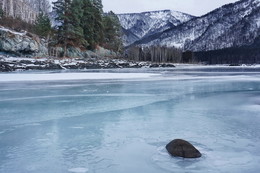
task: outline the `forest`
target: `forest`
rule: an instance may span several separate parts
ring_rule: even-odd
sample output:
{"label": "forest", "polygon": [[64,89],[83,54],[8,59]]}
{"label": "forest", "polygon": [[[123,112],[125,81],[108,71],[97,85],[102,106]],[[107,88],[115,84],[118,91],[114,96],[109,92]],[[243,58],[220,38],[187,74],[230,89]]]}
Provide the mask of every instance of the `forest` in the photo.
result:
{"label": "forest", "polygon": [[260,62],[260,47],[259,41],[260,39],[257,40],[251,45],[234,48],[229,48],[217,50],[202,52],[195,52],[191,54],[185,56],[187,61],[191,61],[198,62],[206,64],[229,64],[233,65],[250,64],[259,64]]}
{"label": "forest", "polygon": [[122,51],[121,28],[119,21],[116,15],[111,11],[107,13],[103,12],[102,0],[58,0],[50,4],[49,0],[0,0],[1,9],[0,12],[0,25],[18,31],[25,30],[46,39],[50,48],[63,47],[63,53],[59,56],[67,57],[67,48],[72,47],[80,48],[82,50],[93,50],[100,46],[118,52]]}

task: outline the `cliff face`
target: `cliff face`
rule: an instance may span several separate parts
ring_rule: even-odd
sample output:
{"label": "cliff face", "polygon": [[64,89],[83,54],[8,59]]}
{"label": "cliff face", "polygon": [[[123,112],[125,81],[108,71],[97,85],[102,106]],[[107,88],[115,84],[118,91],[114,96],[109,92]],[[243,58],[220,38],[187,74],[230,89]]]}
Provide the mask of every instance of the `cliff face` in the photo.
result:
{"label": "cliff face", "polygon": [[25,32],[17,32],[1,27],[0,28],[0,52],[9,53],[14,54],[19,56],[23,55],[38,56],[44,56],[48,55],[48,51],[47,44],[44,40],[40,39],[38,36]]}

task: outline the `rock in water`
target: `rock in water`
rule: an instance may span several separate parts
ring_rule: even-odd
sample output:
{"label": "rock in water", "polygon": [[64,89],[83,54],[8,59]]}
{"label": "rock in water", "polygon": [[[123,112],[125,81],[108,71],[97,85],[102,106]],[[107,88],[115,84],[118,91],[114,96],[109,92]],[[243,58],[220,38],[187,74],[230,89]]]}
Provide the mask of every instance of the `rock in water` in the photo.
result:
{"label": "rock in water", "polygon": [[166,147],[167,151],[173,156],[177,157],[190,158],[197,158],[201,157],[201,154],[193,145],[186,141],[181,139],[176,139],[167,144]]}

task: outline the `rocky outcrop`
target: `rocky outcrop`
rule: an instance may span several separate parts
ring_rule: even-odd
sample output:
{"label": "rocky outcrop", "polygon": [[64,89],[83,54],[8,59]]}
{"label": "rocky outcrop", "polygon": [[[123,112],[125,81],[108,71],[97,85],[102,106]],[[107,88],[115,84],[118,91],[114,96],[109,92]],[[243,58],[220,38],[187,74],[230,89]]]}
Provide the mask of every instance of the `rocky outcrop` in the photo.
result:
{"label": "rocky outcrop", "polygon": [[39,36],[25,32],[17,32],[1,27],[0,28],[0,50],[1,52],[10,53],[20,56],[44,56],[48,55],[48,50],[46,42],[38,37]]}
{"label": "rocky outcrop", "polygon": [[176,139],[167,144],[166,147],[167,151],[173,156],[177,157],[190,158],[197,158],[201,157],[201,154],[193,145],[186,141],[181,139]]}
{"label": "rocky outcrop", "polygon": [[1,62],[0,60],[0,72],[9,72],[13,71],[13,69],[10,65],[9,66],[7,62]]}
{"label": "rocky outcrop", "polygon": [[[101,59],[103,57],[117,58],[118,56],[115,52],[105,49],[101,47],[99,47],[95,50],[94,51],[86,50],[81,50],[80,48],[74,47],[68,47],[67,50],[67,57],[74,58],[85,58],[83,59],[90,58],[97,58]],[[64,49],[61,47],[50,47],[49,50],[49,56],[52,57],[62,57],[64,54]]]}

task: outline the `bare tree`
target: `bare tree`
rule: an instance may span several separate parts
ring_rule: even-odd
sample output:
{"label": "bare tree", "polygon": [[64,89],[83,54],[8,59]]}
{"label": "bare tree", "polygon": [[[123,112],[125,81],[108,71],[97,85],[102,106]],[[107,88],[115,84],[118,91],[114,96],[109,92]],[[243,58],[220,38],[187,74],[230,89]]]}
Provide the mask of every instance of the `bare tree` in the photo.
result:
{"label": "bare tree", "polygon": [[177,63],[181,62],[182,56],[182,51],[179,49],[172,47],[162,47],[156,46],[144,47],[135,46],[128,48],[125,53],[126,57],[126,58],[137,61],[148,61],[162,63],[169,62],[173,62]]}
{"label": "bare tree", "polygon": [[26,0],[31,4],[33,4],[32,7],[35,11],[40,12],[44,12],[42,13],[47,14],[49,13],[51,9],[51,5],[49,0]]}
{"label": "bare tree", "polygon": [[50,11],[51,7],[49,0],[0,0],[0,4],[5,14],[8,16],[16,18],[20,18],[20,19],[30,23],[34,23],[35,19],[36,21],[37,16],[40,12],[45,13],[43,14],[48,15],[49,11]]}

